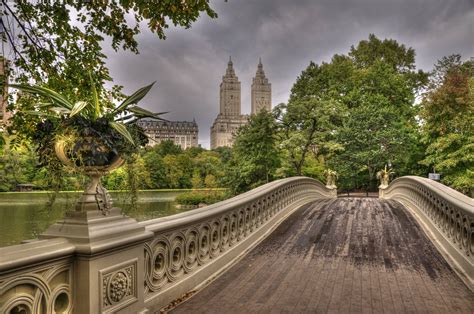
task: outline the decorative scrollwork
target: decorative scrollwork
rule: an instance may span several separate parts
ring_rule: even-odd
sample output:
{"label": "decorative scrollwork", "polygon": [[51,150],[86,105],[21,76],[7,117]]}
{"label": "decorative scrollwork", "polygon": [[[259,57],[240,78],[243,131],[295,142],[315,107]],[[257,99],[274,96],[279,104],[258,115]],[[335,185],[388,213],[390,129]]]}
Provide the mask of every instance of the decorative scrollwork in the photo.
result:
{"label": "decorative scrollwork", "polygon": [[130,278],[123,272],[117,272],[113,276],[108,283],[107,295],[111,303],[117,303],[121,301],[130,290]]}
{"label": "decorative scrollwork", "polygon": [[100,276],[102,284],[101,298],[102,302],[102,311],[114,311],[126,306],[128,304],[137,298],[136,289],[136,281],[137,259],[117,265],[111,268],[100,271]]}
{"label": "decorative scrollwork", "polygon": [[415,209],[430,219],[434,227],[436,227],[445,239],[449,240],[453,247],[458,247],[469,260],[474,261],[474,243],[473,239],[474,227],[474,207],[472,199],[437,182],[424,178],[408,176],[399,178],[393,181],[384,192],[384,198],[397,200],[407,207]]}
{"label": "decorative scrollwork", "polygon": [[226,211],[203,221],[199,220],[192,224],[187,224],[180,228],[173,228],[172,232],[156,234],[155,238],[145,245],[145,294],[158,292],[166,286],[178,280],[204,266],[212,260],[218,258],[232,247],[245,239],[263,226],[277,213],[285,208],[290,204],[304,197],[313,199],[318,198],[334,197],[330,190],[320,183],[314,180],[306,178],[298,178],[296,183],[294,179],[262,194],[248,198],[240,204],[236,201],[237,205]]}
{"label": "decorative scrollwork", "polygon": [[72,312],[73,306],[72,299],[70,295],[72,283],[72,265],[68,263],[48,264],[50,265],[21,273],[17,273],[10,277],[6,277],[0,280],[0,313],[48,313],[57,312],[68,313]]}

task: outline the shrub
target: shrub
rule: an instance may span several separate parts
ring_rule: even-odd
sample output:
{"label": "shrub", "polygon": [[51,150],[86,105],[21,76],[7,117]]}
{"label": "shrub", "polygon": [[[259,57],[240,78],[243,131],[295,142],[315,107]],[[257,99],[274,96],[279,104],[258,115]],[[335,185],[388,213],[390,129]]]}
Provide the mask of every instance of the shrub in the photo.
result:
{"label": "shrub", "polygon": [[228,193],[225,191],[218,191],[212,190],[214,191],[195,191],[179,194],[176,198],[176,202],[181,205],[198,205],[202,203],[209,205],[223,200],[228,198]]}

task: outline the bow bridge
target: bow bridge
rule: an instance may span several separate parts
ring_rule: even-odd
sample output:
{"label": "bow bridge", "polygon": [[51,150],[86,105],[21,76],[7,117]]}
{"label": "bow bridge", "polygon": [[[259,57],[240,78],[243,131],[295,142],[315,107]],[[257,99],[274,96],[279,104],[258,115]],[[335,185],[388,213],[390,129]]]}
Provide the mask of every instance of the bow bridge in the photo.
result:
{"label": "bow bridge", "polygon": [[177,312],[341,312],[474,312],[474,200],[438,183],[424,178],[408,176],[397,179],[380,191],[379,198],[337,198],[335,187],[329,188],[312,178],[296,177],[275,181],[225,201],[203,208],[167,217],[141,222],[122,216],[119,209],[112,209],[106,216],[97,211],[84,211],[79,208],[52,226],[36,240],[0,249],[0,313],[152,313],[161,310]]}

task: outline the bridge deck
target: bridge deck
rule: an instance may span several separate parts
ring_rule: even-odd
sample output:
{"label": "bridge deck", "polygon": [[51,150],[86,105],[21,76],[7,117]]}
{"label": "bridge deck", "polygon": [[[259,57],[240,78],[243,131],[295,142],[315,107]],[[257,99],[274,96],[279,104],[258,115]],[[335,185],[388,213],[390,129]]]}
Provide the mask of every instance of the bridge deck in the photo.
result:
{"label": "bridge deck", "polygon": [[333,200],[318,201],[302,207],[293,214],[268,237],[239,262],[204,289],[172,311],[178,313],[191,313],[284,312],[288,313],[307,312],[365,312],[382,313],[419,312],[442,313],[459,312],[474,313],[474,296],[451,269],[414,220],[398,202],[364,198],[346,198]]}

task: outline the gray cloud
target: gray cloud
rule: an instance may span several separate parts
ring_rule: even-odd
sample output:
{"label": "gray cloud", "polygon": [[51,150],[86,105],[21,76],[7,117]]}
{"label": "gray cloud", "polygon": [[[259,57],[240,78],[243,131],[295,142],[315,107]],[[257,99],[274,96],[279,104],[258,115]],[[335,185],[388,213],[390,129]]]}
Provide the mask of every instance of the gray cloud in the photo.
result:
{"label": "gray cloud", "polygon": [[317,62],[328,61],[336,53],[347,53],[351,46],[368,37],[368,33],[374,33],[380,38],[392,38],[416,50],[418,68],[430,70],[438,58],[454,53],[461,53],[465,59],[474,56],[474,1],[417,0],[361,0],[357,1],[327,0],[323,1],[305,0],[231,0],[227,2],[216,0],[211,3],[220,16],[213,20],[204,15],[189,29],[170,29],[167,34],[168,40],[162,41],[145,29],[139,37],[140,54],[136,55],[126,52],[117,52],[107,49],[108,61],[115,83],[124,85],[126,93],[157,80],[157,86],[141,104],[154,111],[171,111],[166,117],[173,120],[196,120],[200,128],[199,141],[205,147],[209,147],[209,129],[218,112],[219,84],[224,73],[228,58],[231,54],[236,72],[242,83],[242,109],[244,113],[250,112],[250,89],[251,79],[255,74],[258,58],[262,57],[265,71],[272,84],[273,94],[273,105],[287,101],[291,87],[296,78],[311,60]]}

